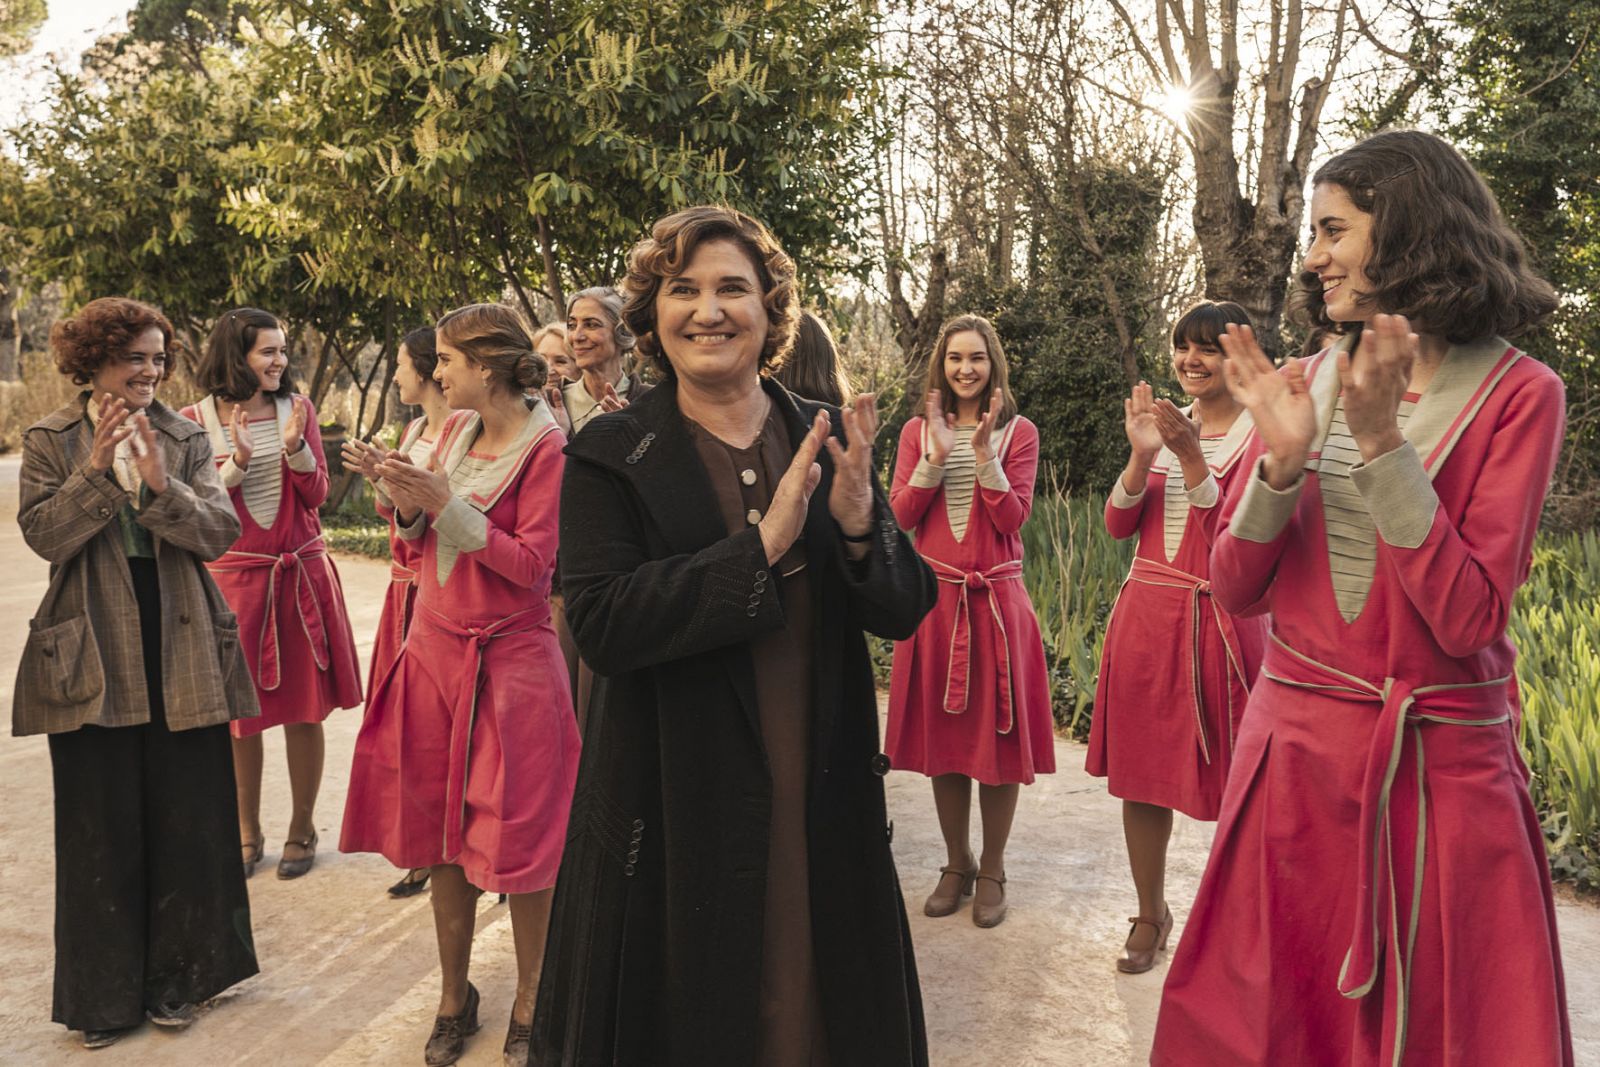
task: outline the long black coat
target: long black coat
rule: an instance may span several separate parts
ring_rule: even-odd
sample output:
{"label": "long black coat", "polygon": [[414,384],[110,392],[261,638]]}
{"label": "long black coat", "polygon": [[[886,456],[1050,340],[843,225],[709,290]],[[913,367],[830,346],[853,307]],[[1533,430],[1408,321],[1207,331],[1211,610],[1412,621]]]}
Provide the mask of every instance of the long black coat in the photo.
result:
{"label": "long black coat", "polygon": [[[745,1065],[755,1062],[771,788],[760,731],[750,639],[785,625],[783,604],[755,526],[730,537],[669,381],[623,411],[597,418],[570,444],[562,495],[561,544],[566,611],[580,651],[603,681],[589,722],[549,933],[530,1061],[535,1064]],[[822,451],[823,478],[811,499],[804,537],[813,602],[815,647],[808,821],[813,939],[832,1063],[890,1067],[928,1062],[919,985],[892,854],[882,779],[889,766],[878,750],[876,696],[863,631],[907,639],[936,600],[935,581],[897,525],[879,485],[872,548],[864,562],[851,562],[827,505],[833,467]],[[796,448],[820,407],[764,382]]]}

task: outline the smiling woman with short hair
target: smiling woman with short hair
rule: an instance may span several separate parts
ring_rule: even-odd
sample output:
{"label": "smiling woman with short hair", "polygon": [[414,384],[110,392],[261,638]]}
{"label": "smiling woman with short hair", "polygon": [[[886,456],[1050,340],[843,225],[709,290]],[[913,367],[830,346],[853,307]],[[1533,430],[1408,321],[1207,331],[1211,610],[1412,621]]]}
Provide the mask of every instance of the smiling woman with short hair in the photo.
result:
{"label": "smiling woman with short hair", "polygon": [[60,370],[87,391],[25,433],[18,519],[28,546],[51,563],[49,588],[32,623],[17,676],[13,734],[48,734],[55,790],[56,962],[52,1016],[94,1048],[108,1045],[147,1018],[168,1029],[188,1026],[196,1005],[257,972],[243,872],[232,856],[237,819],[227,723],[257,715],[255,696],[240,648],[237,621],[202,564],[223,554],[239,534],[239,522],[213,467],[204,431],[154,398],[174,350],[172,326],[159,310],[113,296],[93,301],[52,329],[51,347]]}
{"label": "smiling woman with short hair", "polygon": [[920,994],[889,842],[873,681],[863,631],[906,637],[933,603],[933,580],[897,526],[872,472],[873,400],[869,395],[843,411],[796,398],[762,374],[785,357],[797,318],[793,264],[764,225],[725,207],[699,207],[661,218],[630,255],[624,319],[666,382],[624,410],[598,416],[571,444],[562,501],[563,578],[569,619],[579,648],[602,678],[587,732],[535,1024],[534,1063],[701,1064],[927,1063]]}

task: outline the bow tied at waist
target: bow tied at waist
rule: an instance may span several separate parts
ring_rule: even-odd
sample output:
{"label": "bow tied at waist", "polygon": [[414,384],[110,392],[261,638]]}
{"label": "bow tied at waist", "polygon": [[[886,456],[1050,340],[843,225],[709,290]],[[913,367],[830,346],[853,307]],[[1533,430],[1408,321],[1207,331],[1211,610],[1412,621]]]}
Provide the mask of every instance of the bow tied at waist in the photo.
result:
{"label": "bow tied at waist", "polygon": [[959,586],[959,593],[955,620],[950,645],[948,677],[943,703],[945,712],[956,714],[965,712],[969,703],[973,614],[978,596],[986,600],[993,620],[992,651],[997,684],[995,732],[1004,735],[1010,733],[1014,725],[1014,690],[1011,666],[1011,650],[1003,613],[995,595],[997,583],[1004,581],[1022,581],[1023,567],[1021,560],[1006,561],[985,571],[966,571],[924,555],[924,559],[939,582]]}
{"label": "bow tied at waist", "polygon": [[[1318,662],[1290,647],[1273,633],[1261,674],[1272,681],[1378,709],[1361,785],[1354,927],[1337,985],[1342,996],[1356,1000],[1370,994],[1382,973],[1396,1010],[1392,1047],[1385,1050],[1390,1063],[1400,1064],[1404,1051],[1410,964],[1417,934],[1427,846],[1426,731],[1439,727],[1493,727],[1509,723],[1508,676],[1477,682],[1424,685],[1389,676],[1381,685]],[[1405,760],[1415,765],[1414,780],[1397,790],[1398,771]],[[1402,912],[1401,884],[1409,885],[1409,908]]]}
{"label": "bow tied at waist", "polygon": [[1207,727],[1202,648],[1202,633],[1208,622],[1218,632],[1227,656],[1227,672],[1224,682],[1229,749],[1232,750],[1235,718],[1234,695],[1236,687],[1240,692],[1248,692],[1249,681],[1245,671],[1242,648],[1231,616],[1216,605],[1209,581],[1155,560],[1136,556],[1127,580],[1149,586],[1175,588],[1188,591],[1187,640],[1181,647],[1189,676],[1197,744],[1204,762],[1209,765],[1212,758],[1212,744]]}
{"label": "bow tied at waist", "polygon": [[281,647],[278,625],[278,591],[280,579],[289,583],[293,592],[300,624],[309,642],[314,662],[319,670],[326,670],[330,662],[330,643],[320,604],[304,565],[308,561],[326,557],[326,547],[320,535],[292,551],[275,554],[231,550],[206,566],[212,574],[240,573],[268,568],[269,574],[258,656],[258,681],[263,691],[275,691],[281,683]]}
{"label": "bow tied at waist", "polygon": [[462,850],[466,816],[466,795],[473,735],[476,726],[478,695],[484,680],[484,655],[490,643],[498,638],[535,631],[550,619],[549,604],[543,602],[486,624],[463,624],[420,601],[416,608],[439,630],[465,640],[468,646],[466,660],[470,665],[461,678],[460,688],[452,706],[444,827],[444,862],[453,862]]}

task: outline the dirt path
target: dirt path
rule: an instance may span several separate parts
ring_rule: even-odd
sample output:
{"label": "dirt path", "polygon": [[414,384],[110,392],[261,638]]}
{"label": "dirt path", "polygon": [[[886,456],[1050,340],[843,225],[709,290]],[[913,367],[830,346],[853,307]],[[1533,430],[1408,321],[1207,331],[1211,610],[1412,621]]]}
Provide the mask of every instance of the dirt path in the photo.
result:
{"label": "dirt path", "polygon": [[[90,1054],[50,1019],[53,852],[49,761],[43,737],[0,740],[0,878],[6,906],[0,914],[0,950],[7,965],[0,989],[0,1063],[345,1065],[418,1062],[436,1004],[438,975],[427,897],[394,902],[382,892],[397,874],[379,857],[334,852],[359,711],[344,711],[329,719],[327,764],[317,821],[324,843],[315,871],[301,882],[279,882],[271,875],[286,826],[288,789],[280,737],[269,732],[264,808],[269,844],[266,864],[250,883],[255,936],[263,973],[217,999],[190,1032],[172,1036],[146,1027],[111,1050]],[[977,930],[965,909],[949,919],[926,919],[919,909],[943,855],[927,782],[913,775],[890,775],[889,802],[923,986],[935,1067],[972,1063],[1064,1067],[1145,1062],[1165,966],[1143,976],[1118,976],[1112,967],[1131,907],[1116,801],[1082,771],[1082,747],[1058,743],[1061,772],[1024,791],[1009,862],[1010,918],[994,931]],[[0,559],[9,580],[0,588],[0,723],[9,723],[12,679],[30,618],[43,592],[46,566],[25,548],[15,523],[17,459],[0,456]],[[1559,914],[1579,1064],[1600,1064],[1600,909],[1564,898]],[[487,902],[480,907],[474,980],[483,993],[483,1031],[470,1042],[464,1066],[497,1064],[515,978],[507,909]],[[1171,851],[1170,893],[1180,928],[1201,871],[1212,828],[1179,818]],[[365,560],[338,560],[362,654],[369,649],[387,569]]]}

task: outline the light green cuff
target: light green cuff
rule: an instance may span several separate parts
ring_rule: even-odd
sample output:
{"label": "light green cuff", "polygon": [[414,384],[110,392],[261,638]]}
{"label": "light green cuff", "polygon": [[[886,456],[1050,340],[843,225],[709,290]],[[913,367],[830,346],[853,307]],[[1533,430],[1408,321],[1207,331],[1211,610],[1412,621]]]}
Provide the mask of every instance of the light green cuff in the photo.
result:
{"label": "light green cuff", "polygon": [[449,502],[433,519],[434,528],[439,537],[453,544],[462,552],[472,552],[480,550],[487,545],[487,517],[481,512],[477,511],[458,497],[452,497]]}
{"label": "light green cuff", "polygon": [[930,489],[939,487],[944,479],[945,467],[931,463],[925,456],[920,459],[909,480],[909,485],[916,488]]}
{"label": "light green cuff", "polygon": [[991,491],[1009,492],[1011,487],[1008,479],[1005,474],[998,457],[994,457],[987,462],[978,464],[976,468],[976,479],[980,486]]}
{"label": "light green cuff", "polygon": [[419,509],[410,524],[405,524],[401,521],[397,511],[395,523],[398,534],[403,541],[415,541],[423,537],[428,525],[428,517],[425,510]]}
{"label": "light green cuff", "polygon": [[1294,513],[1305,482],[1305,473],[1301,472],[1294,483],[1284,490],[1276,490],[1265,480],[1263,456],[1257,460],[1252,470],[1242,499],[1230,522],[1230,531],[1236,538],[1262,544],[1272,543],[1280,536]]}
{"label": "light green cuff", "polygon": [[1431,530],[1439,505],[1439,500],[1415,447],[1409,442],[1368,462],[1352,466],[1348,474],[1360,493],[1378,532],[1385,542],[1395,547],[1411,549],[1419,547]]}
{"label": "light green cuff", "polygon": [[1206,478],[1198,485],[1185,491],[1191,507],[1207,509],[1214,507],[1220,499],[1220,490],[1214,475],[1208,472]]}
{"label": "light green cuff", "polygon": [[308,441],[302,440],[300,447],[286,457],[286,462],[292,471],[304,474],[316,471],[317,465],[315,456]]}
{"label": "light green cuff", "polygon": [[1142,490],[1136,494],[1129,494],[1125,488],[1120,473],[1115,481],[1110,500],[1111,505],[1120,510],[1127,510],[1136,506],[1143,500],[1146,491]]}
{"label": "light green cuff", "polygon": [[245,477],[246,469],[236,464],[231,453],[224,461],[219,471],[219,476],[224,488],[231,489],[241,485]]}

